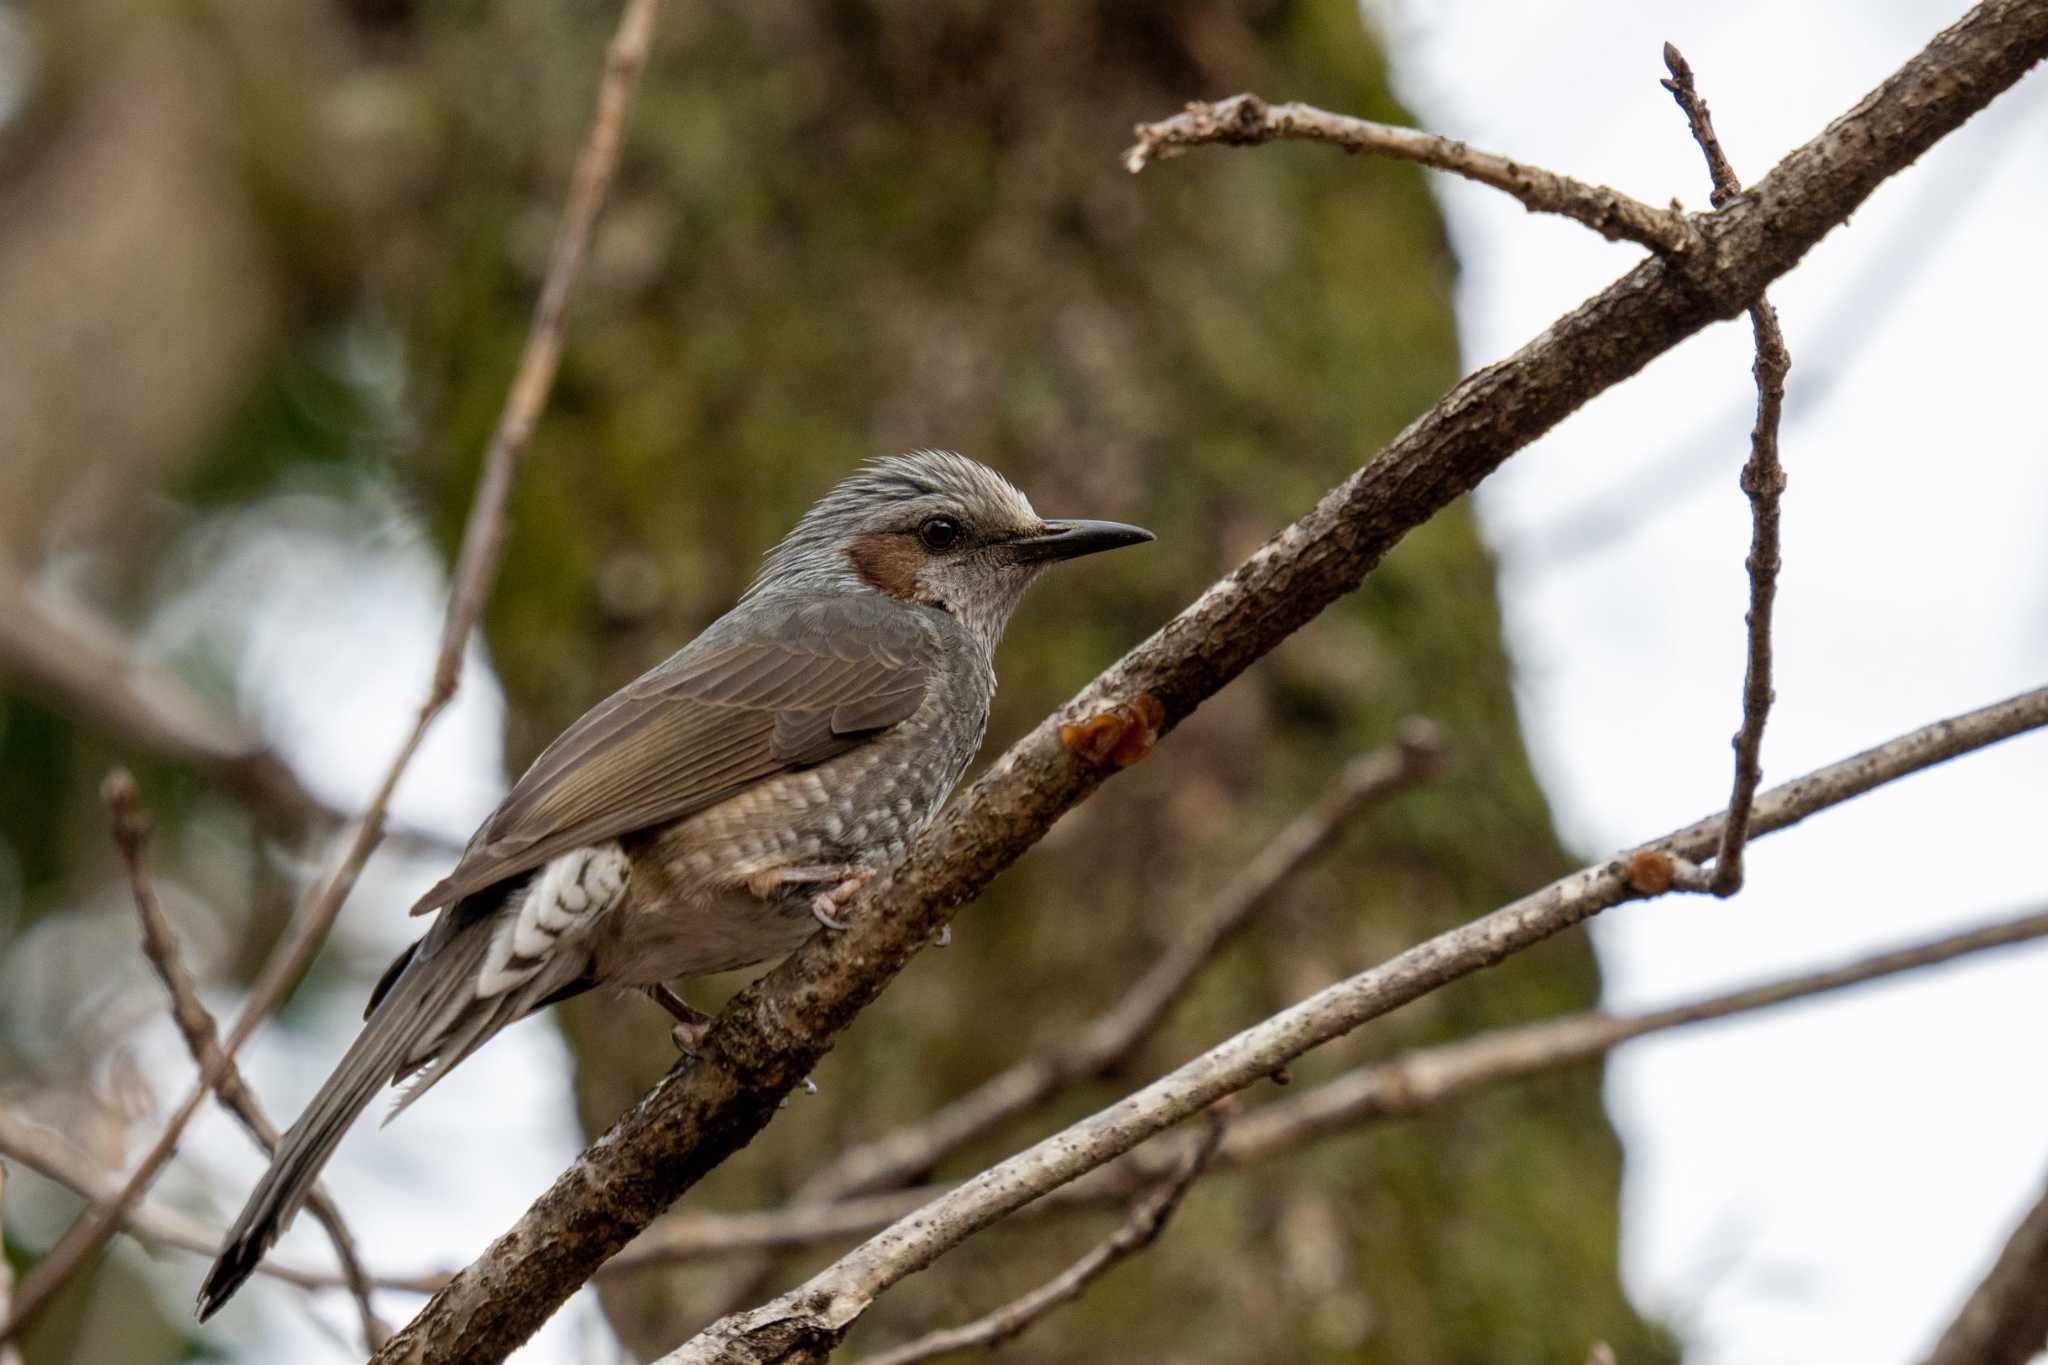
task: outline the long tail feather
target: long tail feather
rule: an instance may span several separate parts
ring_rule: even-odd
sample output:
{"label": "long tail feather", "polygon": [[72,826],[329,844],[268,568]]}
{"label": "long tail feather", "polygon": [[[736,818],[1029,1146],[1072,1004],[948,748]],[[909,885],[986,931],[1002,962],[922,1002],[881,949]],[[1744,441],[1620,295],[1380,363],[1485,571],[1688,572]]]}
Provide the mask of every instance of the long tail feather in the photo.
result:
{"label": "long tail feather", "polygon": [[[379,1090],[438,1056],[452,1021],[485,1005],[484,1035],[510,1021],[501,1001],[476,1002],[472,991],[489,935],[472,929],[462,933],[450,914],[419,944],[395,982],[391,982],[354,1043],[295,1124],[282,1137],[269,1168],[235,1222],[199,1293],[198,1318],[206,1320],[244,1283],[308,1197],[319,1174],[345,1134]],[[482,1038],[464,1037],[465,1052]],[[434,1080],[448,1068],[441,1064],[430,1073]]]}

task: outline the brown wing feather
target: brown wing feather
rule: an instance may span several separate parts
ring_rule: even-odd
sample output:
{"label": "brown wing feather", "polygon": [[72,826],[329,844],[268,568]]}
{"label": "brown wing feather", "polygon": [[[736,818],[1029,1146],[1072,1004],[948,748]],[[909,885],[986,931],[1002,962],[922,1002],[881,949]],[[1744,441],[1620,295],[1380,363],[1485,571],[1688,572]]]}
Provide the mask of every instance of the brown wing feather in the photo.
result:
{"label": "brown wing feather", "polygon": [[819,763],[855,747],[913,715],[925,694],[929,637],[897,610],[859,598],[819,598],[750,614],[743,630],[728,616],[691,646],[593,708],[542,753],[473,838],[456,868],[413,907],[415,915],[454,902],[574,848],[670,821],[715,804],[776,773]]}

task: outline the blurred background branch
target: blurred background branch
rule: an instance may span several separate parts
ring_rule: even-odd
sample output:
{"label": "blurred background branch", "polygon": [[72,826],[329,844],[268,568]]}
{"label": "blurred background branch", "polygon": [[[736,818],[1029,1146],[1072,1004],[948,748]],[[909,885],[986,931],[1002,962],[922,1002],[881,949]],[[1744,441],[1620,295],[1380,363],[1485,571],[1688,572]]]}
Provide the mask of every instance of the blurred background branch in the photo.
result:
{"label": "blurred background branch", "polygon": [[[145,851],[151,825],[139,805],[139,795],[133,776],[118,768],[109,775],[102,788],[142,928],[142,951],[170,996],[171,1014],[194,1061],[203,1070],[218,1070],[213,1094],[237,1119],[266,1154],[274,1152],[280,1135],[236,1066],[221,1054],[217,1024],[198,996],[176,938],[162,910],[149,877]],[[358,1305],[366,1349],[373,1352],[390,1333],[371,1305],[369,1280],[359,1261],[355,1241],[326,1189],[315,1187],[306,1206],[329,1235],[347,1287]]]}

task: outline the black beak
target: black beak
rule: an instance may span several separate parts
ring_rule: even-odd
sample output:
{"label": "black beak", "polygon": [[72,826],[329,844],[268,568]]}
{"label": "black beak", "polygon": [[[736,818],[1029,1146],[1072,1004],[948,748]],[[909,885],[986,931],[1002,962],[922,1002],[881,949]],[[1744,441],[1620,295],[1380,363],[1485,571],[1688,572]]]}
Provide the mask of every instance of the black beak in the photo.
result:
{"label": "black beak", "polygon": [[1008,546],[1018,563],[1054,562],[1155,540],[1153,533],[1135,526],[1107,521],[1069,519],[1048,522],[1041,533],[1013,540]]}

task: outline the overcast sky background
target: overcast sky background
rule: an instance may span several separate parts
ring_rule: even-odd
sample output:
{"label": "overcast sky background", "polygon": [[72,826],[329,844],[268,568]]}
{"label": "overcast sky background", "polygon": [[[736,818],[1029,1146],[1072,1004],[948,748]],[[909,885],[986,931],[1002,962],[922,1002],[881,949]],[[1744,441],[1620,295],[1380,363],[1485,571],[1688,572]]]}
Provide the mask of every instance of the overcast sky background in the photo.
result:
{"label": "overcast sky background", "polygon": [[[1768,779],[1783,779],[1934,719],[2041,684],[2048,663],[2048,436],[2039,417],[2048,201],[2048,83],[2038,74],[1893,182],[1774,293],[1794,358],[1782,452],[1790,473],[1778,618],[1778,702],[1764,752]],[[2048,1087],[2041,1084],[2048,950],[2036,947],[1785,1011],[1633,1045],[1610,1068],[1609,1100],[1628,1148],[1624,1254],[1632,1293],[1687,1332],[1693,1362],[1912,1361],[1983,1269],[2048,1172]],[[1690,342],[1511,461],[1479,498],[1496,546],[1527,736],[1568,842],[1591,857],[1662,832],[1725,801],[1740,682],[1748,512],[1735,482],[1753,406],[1747,325],[1730,324]],[[1650,0],[1513,5],[1390,0],[1376,11],[1420,125],[1659,202],[1706,203],[1706,176],[1680,116],[1656,82],[1667,37],[1691,57],[1737,171],[1752,179],[1864,94],[1963,8],[1920,1],[1686,4]],[[2048,898],[2041,830],[2048,736],[2034,735],[1902,784],[1756,847],[1742,898],[1627,907],[1594,928],[1612,1006],[1639,1008],[1933,934]],[[410,717],[438,635],[444,568],[377,489],[345,501],[291,494],[210,527],[210,570],[159,623],[151,647],[171,656],[233,622],[242,696],[280,748],[339,804],[361,804]],[[522,1210],[577,1150],[564,1051],[553,1029],[528,1024],[483,1049],[406,1116],[401,1138],[362,1124],[327,1174],[365,1246],[407,1248],[393,1271],[462,1264]],[[1463,271],[1457,301],[1469,365],[1498,359],[1631,266],[1640,253],[1461,182],[1439,181]],[[461,842],[502,791],[502,700],[481,653],[399,792],[396,822]],[[244,1360],[356,1360],[350,1311],[256,1284],[218,1320]],[[252,1079],[277,1115],[295,1114],[358,1023],[339,993],[260,1032],[248,1051]],[[261,1165],[229,1121],[207,1108],[163,1193],[174,1199],[248,1187]],[[586,1293],[520,1357],[534,1362],[610,1360],[609,1334]],[[413,927],[389,915],[346,915],[335,947],[371,976]],[[380,856],[355,901],[402,905],[440,871],[439,860]],[[182,1307],[202,1267],[121,1249]],[[162,1024],[145,1039],[145,1067],[158,1076],[190,1070],[176,1036]],[[301,1219],[280,1255],[326,1265],[320,1232]],[[402,1321],[418,1300],[392,1295],[383,1308]]]}

